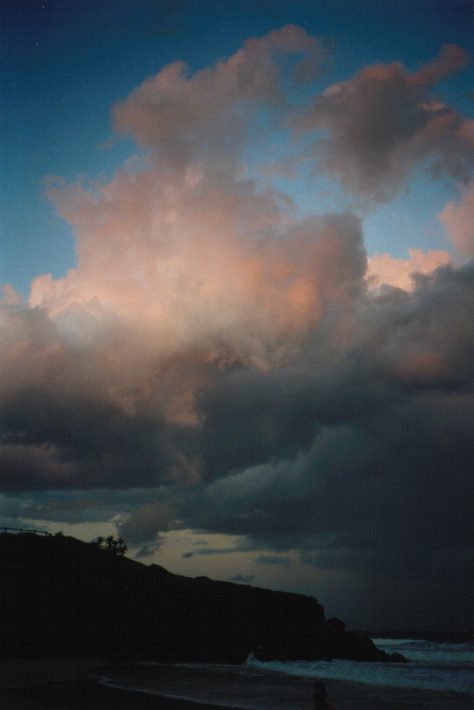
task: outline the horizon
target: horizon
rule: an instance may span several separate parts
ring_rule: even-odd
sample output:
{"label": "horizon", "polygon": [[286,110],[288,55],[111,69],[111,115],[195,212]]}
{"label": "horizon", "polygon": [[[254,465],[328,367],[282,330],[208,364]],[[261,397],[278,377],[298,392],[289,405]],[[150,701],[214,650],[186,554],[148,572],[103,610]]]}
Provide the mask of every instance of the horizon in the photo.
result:
{"label": "horizon", "polygon": [[[346,626],[346,630],[361,635],[370,635],[374,640],[386,638],[404,639],[404,634],[408,636],[417,637],[421,640],[428,640],[435,637],[439,640],[443,638],[451,640],[465,638],[474,639],[474,630],[469,630],[439,631],[427,629],[422,630],[408,629],[399,630],[367,628],[362,629],[348,628],[343,619],[341,620]],[[73,536],[64,535],[62,531],[50,532],[51,531],[19,528],[6,528],[0,527],[0,535],[24,535],[32,534],[49,538],[58,537],[62,539],[70,539],[84,544],[93,546],[96,541],[95,539],[88,541],[82,540]],[[128,558],[132,561],[147,567],[152,565],[160,567],[156,562],[148,563],[145,561]],[[237,584],[259,588],[251,583],[243,582],[229,582],[232,584]],[[121,559],[127,556],[128,549],[117,557]],[[325,619],[328,620],[328,616],[325,611],[324,605],[322,605],[324,611]],[[107,554],[107,549],[102,547],[102,551]],[[320,600],[316,599],[317,603],[321,604]],[[187,577],[190,579],[195,579],[195,577]],[[211,580],[212,581],[223,581],[221,580]],[[161,568],[168,572],[166,568]],[[270,590],[273,591],[282,591],[280,590]]]}
{"label": "horizon", "polygon": [[473,630],[474,491],[472,486],[474,383],[474,4],[465,0],[296,2],[244,0],[238,6],[209,0],[130,3],[21,0],[6,9],[1,25],[3,114],[0,249],[0,527],[45,527],[85,541],[112,534],[124,537],[131,557],[189,577],[198,575],[312,595],[351,628]]}

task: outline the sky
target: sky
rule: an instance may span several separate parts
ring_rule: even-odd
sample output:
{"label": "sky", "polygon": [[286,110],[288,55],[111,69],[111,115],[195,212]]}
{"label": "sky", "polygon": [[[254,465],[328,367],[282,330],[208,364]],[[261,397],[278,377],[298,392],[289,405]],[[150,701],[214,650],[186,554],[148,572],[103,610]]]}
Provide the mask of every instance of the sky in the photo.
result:
{"label": "sky", "polygon": [[472,630],[474,290],[474,4],[463,0],[342,1],[216,0],[19,1],[8,6],[1,19],[0,269],[0,525],[59,530],[86,540],[105,534],[122,535],[134,558],[177,572],[311,594],[354,629]]}

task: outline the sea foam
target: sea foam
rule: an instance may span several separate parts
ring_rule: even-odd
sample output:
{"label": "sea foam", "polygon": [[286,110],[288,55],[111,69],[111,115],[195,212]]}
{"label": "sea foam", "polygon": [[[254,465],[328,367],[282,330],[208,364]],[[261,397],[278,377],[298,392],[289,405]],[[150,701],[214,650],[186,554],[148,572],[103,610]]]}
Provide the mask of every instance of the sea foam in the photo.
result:
{"label": "sea foam", "polygon": [[[398,640],[384,639],[384,643],[376,642],[378,646],[389,652],[397,650],[408,657],[410,663],[370,663],[341,660],[310,662],[312,661],[261,662],[251,655],[247,660],[247,666],[263,671],[280,673],[294,676],[332,680],[342,680],[372,685],[440,691],[450,691],[474,694],[474,668],[471,649],[466,644],[449,644],[450,648],[438,648],[449,645],[424,642],[406,639],[402,645]],[[406,647],[412,645],[411,654],[406,652]]]}

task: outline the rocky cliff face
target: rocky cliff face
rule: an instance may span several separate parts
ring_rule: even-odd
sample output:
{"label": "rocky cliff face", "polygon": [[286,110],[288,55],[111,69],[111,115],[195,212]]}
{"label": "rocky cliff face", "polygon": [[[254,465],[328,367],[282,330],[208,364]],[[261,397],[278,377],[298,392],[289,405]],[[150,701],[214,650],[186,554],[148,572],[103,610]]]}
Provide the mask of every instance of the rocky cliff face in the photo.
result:
{"label": "rocky cliff face", "polygon": [[4,657],[56,657],[88,655],[122,658],[150,658],[164,662],[181,661],[211,661],[242,663],[250,653],[263,660],[343,658],[357,660],[384,661],[392,660],[367,638],[346,632],[343,623],[337,620],[325,621],[323,608],[314,598],[207,579],[203,577],[191,578],[175,575],[156,565],[147,566],[96,548],[73,538],[56,536],[44,538],[30,534],[4,534],[0,535],[0,636],[2,640],[0,654]]}

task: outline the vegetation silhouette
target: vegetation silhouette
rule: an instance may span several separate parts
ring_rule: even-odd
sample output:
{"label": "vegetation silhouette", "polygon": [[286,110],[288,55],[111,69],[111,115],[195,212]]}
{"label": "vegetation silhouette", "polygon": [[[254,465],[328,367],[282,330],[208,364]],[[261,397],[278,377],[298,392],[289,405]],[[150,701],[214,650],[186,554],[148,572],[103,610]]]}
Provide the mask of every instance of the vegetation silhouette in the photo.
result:
{"label": "vegetation silhouette", "polygon": [[111,537],[86,543],[64,535],[42,536],[23,532],[16,534],[0,533],[0,639],[0,656],[4,658],[107,657],[127,660],[147,658],[163,662],[191,661],[241,663],[251,654],[262,660],[306,659],[311,660],[338,658],[372,661],[395,660],[376,648],[370,639],[347,631],[339,620],[325,620],[323,607],[312,597],[263,589],[229,582],[213,581],[205,577],[191,578],[173,574],[155,564],[146,566],[125,556],[126,545],[123,540]]}
{"label": "vegetation silhouette", "polygon": [[124,556],[128,549],[124,541],[121,537],[117,538],[111,535],[107,537],[100,536],[92,540],[90,544],[96,547],[101,550],[111,553],[118,556]]}

